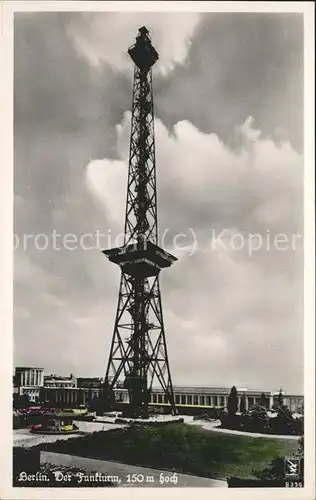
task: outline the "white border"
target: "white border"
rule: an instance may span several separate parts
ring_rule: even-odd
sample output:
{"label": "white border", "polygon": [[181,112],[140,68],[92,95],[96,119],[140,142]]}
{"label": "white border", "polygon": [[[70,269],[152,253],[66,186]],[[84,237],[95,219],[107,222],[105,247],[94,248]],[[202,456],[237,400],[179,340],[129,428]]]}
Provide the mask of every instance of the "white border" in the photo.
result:
{"label": "white border", "polygon": [[304,365],[305,389],[305,437],[305,457],[306,473],[304,488],[280,489],[264,488],[248,489],[213,489],[197,488],[199,496],[207,498],[214,496],[218,499],[226,498],[255,499],[305,499],[310,500],[315,498],[315,382],[315,347],[314,286],[315,266],[314,251],[315,247],[314,214],[315,207],[314,192],[315,179],[314,174],[315,157],[314,152],[314,88],[314,2],[136,2],[67,2],[63,1],[13,2],[1,2],[0,20],[1,24],[1,124],[2,144],[0,196],[1,210],[0,214],[1,226],[0,282],[1,332],[1,361],[0,365],[1,389],[0,435],[2,456],[0,464],[0,499],[39,499],[59,497],[73,499],[102,499],[111,490],[111,499],[140,498],[149,496],[159,499],[161,495],[182,498],[196,493],[196,488],[176,489],[167,489],[153,488],[149,490],[145,488],[77,489],[67,489],[11,488],[12,468],[12,414],[11,410],[13,359],[12,321],[13,315],[13,173],[13,15],[15,11],[130,11],[219,12],[292,12],[304,14],[305,69],[304,74],[305,115],[304,119],[305,131],[305,238],[305,289]]}

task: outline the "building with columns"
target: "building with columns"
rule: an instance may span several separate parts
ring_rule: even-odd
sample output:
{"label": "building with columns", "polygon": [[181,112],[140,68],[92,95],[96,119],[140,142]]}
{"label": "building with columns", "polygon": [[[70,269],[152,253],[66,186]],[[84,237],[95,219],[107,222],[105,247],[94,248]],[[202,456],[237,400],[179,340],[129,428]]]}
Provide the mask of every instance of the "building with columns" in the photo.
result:
{"label": "building with columns", "polygon": [[99,389],[89,388],[83,388],[79,387],[73,388],[62,388],[42,387],[40,391],[40,400],[44,402],[49,402],[54,405],[58,407],[63,406],[69,408],[75,408],[81,406],[89,406],[91,402],[94,398],[99,396]]}
{"label": "building with columns", "polygon": [[[230,388],[206,387],[186,387],[174,386],[175,403],[181,413],[181,407],[194,410],[212,408],[226,408],[230,392]],[[99,395],[99,389],[97,383],[93,386],[89,384],[78,384],[77,388],[55,388],[43,387],[41,390],[41,399],[57,405],[87,405],[91,400]],[[276,395],[270,391],[264,391],[242,388],[237,388],[238,394],[238,411],[240,410],[242,397],[244,398],[246,411],[252,406],[256,405],[261,400],[263,391],[265,396],[265,405],[268,410],[273,408],[276,404]],[[162,407],[168,405],[165,396],[159,388],[153,388],[149,396],[149,404],[154,407]],[[293,411],[303,407],[303,396],[284,394],[284,403]],[[128,391],[122,387],[117,387],[114,392],[117,401],[123,403],[129,403]]]}
{"label": "building with columns", "polygon": [[35,401],[40,395],[40,390],[44,385],[44,368],[32,367],[15,367],[14,384],[15,392],[19,395],[28,395],[31,401]]}
{"label": "building with columns", "polygon": [[15,367],[15,383],[19,386],[31,387],[36,386],[44,386],[44,368],[26,367]]}
{"label": "building with columns", "polygon": [[[17,367],[15,371],[14,384],[16,392],[21,395],[26,393],[33,402],[37,398],[43,401],[49,401],[53,404],[71,406],[89,405],[92,400],[99,395],[99,392],[103,378],[93,377],[77,378],[72,374],[68,377],[53,375],[44,375],[44,369],[31,367]],[[208,386],[173,386],[176,405],[181,413],[181,407],[185,407],[193,411],[205,408],[226,408],[231,388]],[[277,407],[279,393],[275,393],[268,390],[257,390],[237,387],[238,399],[238,410],[240,410],[242,398],[246,410],[262,401],[262,393],[265,397],[264,403],[267,409]],[[295,412],[298,408],[303,408],[305,398],[301,395],[288,394],[283,391],[283,403]],[[158,388],[152,388],[149,398],[150,405],[154,407],[168,406],[164,393]],[[124,387],[123,383],[118,382],[115,391],[116,401],[123,403],[128,403],[128,392]]]}
{"label": "building with columns", "polygon": [[[204,386],[173,386],[175,401],[177,406],[197,407],[195,406],[203,407],[226,408],[231,388]],[[238,396],[238,409],[240,409],[242,397],[245,401],[245,409],[247,410],[252,406],[256,405],[261,398],[263,392],[265,396],[265,404],[268,409],[272,408],[273,402],[273,395],[271,391],[256,390],[245,388],[237,388]],[[162,392],[157,389],[153,388],[150,397],[150,402],[153,404],[166,404],[165,397]],[[122,389],[116,391],[121,393],[120,398],[125,399],[128,397],[127,390],[125,395]]]}

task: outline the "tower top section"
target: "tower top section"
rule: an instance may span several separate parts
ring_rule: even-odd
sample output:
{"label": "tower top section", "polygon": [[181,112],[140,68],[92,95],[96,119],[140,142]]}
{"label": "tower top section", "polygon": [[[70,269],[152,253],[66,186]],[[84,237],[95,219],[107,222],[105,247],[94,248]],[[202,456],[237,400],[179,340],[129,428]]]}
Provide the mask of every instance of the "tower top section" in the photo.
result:
{"label": "tower top section", "polygon": [[128,53],[135,64],[141,71],[148,72],[158,59],[159,55],[155,49],[152,44],[149,36],[149,32],[145,26],[144,26],[139,29],[138,37],[137,35],[135,44],[128,49]]}

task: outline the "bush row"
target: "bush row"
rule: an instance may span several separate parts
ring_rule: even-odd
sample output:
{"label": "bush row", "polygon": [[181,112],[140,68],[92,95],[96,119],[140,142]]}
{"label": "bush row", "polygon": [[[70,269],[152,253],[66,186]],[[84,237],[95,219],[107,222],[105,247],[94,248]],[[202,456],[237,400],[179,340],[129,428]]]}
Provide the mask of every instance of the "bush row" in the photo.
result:
{"label": "bush row", "polygon": [[262,406],[256,406],[251,408],[247,412],[240,414],[230,414],[226,412],[222,412],[220,419],[222,428],[252,432],[283,435],[302,435],[304,432],[304,417],[294,418],[292,414],[288,408],[284,406],[279,408],[278,413],[276,417],[269,417],[266,409]]}

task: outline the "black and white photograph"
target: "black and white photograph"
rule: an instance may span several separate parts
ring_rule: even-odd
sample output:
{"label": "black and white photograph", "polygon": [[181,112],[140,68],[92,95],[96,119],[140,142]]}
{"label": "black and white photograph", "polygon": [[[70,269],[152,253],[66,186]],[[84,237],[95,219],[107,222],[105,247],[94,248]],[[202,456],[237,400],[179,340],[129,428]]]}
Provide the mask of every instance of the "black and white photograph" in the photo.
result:
{"label": "black and white photograph", "polygon": [[311,472],[315,452],[312,425],[314,417],[313,383],[314,361],[311,318],[306,312],[306,279],[314,279],[306,248],[308,187],[315,181],[307,136],[306,121],[306,55],[314,43],[306,39],[307,18],[313,16],[313,3],[260,2],[266,8],[239,7],[202,1],[196,9],[193,2],[143,2],[108,2],[77,2],[55,2],[51,9],[42,2],[22,2],[12,13],[12,110],[13,114],[12,195],[12,345],[7,351],[10,417],[6,434],[12,437],[10,465],[10,494],[1,493],[1,498],[41,498],[52,488],[84,489],[91,499],[105,488],[170,488],[198,488],[197,494],[209,488],[242,490],[253,499],[256,487],[287,499],[288,490],[297,489],[297,498],[312,498],[315,485]]}

